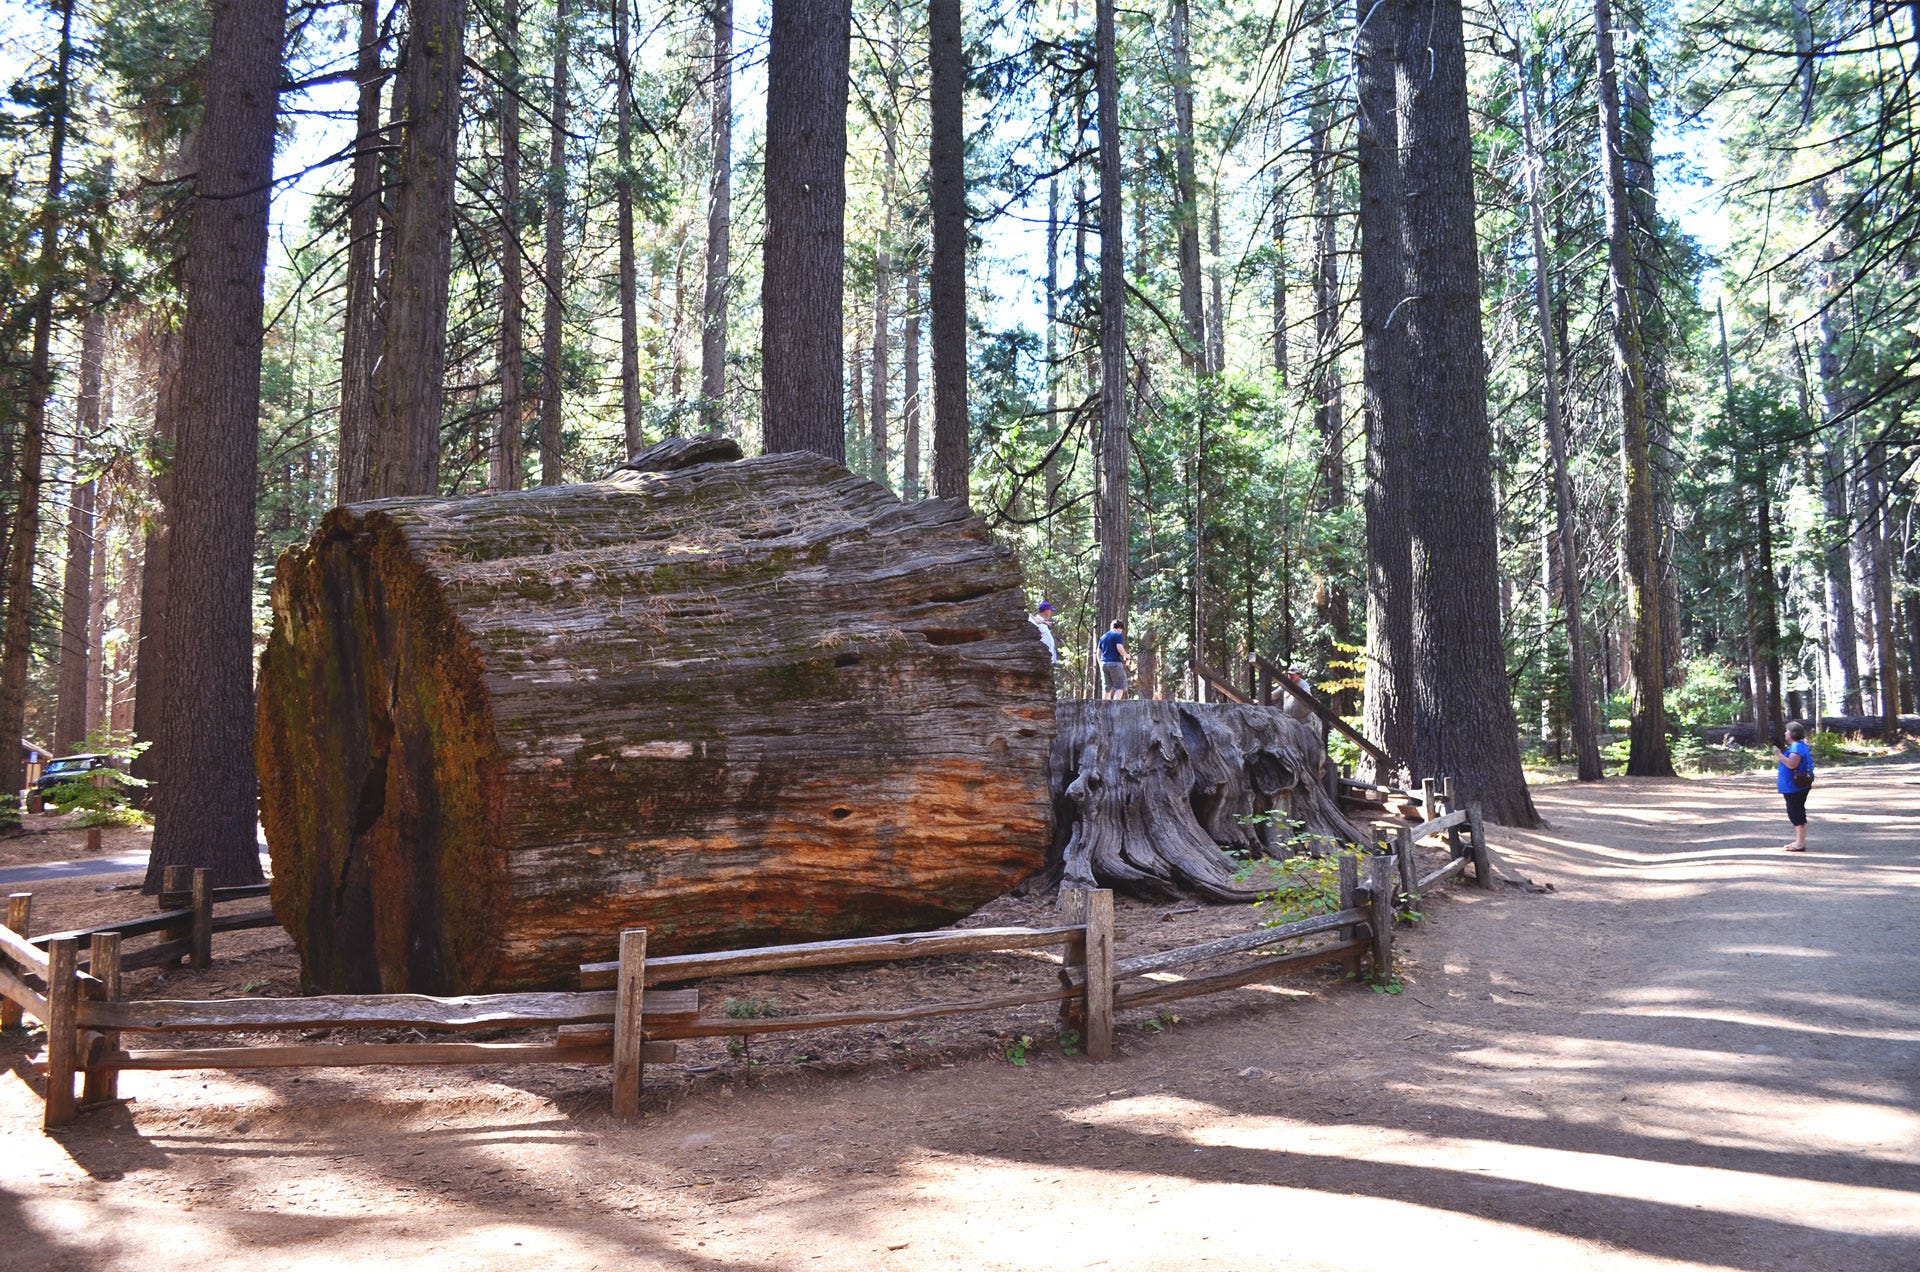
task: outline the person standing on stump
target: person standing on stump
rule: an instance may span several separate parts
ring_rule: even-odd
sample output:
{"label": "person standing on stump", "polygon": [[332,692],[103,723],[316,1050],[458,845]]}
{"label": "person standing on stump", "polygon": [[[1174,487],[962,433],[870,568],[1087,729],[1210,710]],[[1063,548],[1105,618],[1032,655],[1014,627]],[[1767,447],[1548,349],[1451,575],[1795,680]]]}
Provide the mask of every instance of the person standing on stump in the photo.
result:
{"label": "person standing on stump", "polygon": [[1037,629],[1041,640],[1048,652],[1050,663],[1057,665],[1058,659],[1057,644],[1052,628],[1054,617],[1054,608],[1050,602],[1042,601],[1035,613],[1029,616],[1029,620]]}
{"label": "person standing on stump", "polygon": [[1125,646],[1125,626],[1122,620],[1114,620],[1109,630],[1100,637],[1098,642],[1103,686],[1107,700],[1123,700],[1129,687],[1129,671],[1135,664],[1132,656]]}
{"label": "person standing on stump", "polygon": [[1794,841],[1784,847],[1790,852],[1806,852],[1807,819],[1806,800],[1814,779],[1814,763],[1810,748],[1806,742],[1806,727],[1798,722],[1790,722],[1786,727],[1787,747],[1774,749],[1777,791],[1784,797],[1789,821],[1794,829]]}

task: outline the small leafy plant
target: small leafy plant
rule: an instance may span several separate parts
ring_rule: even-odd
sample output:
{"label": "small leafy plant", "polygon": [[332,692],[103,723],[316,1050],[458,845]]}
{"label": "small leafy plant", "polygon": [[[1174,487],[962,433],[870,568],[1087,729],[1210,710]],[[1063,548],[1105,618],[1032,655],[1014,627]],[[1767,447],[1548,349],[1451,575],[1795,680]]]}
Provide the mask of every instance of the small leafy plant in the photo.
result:
{"label": "small leafy plant", "polygon": [[126,767],[149,747],[149,742],[135,742],[131,733],[121,733],[102,727],[83,742],[84,753],[106,755],[112,763],[52,786],[46,796],[46,803],[58,813],[82,812],[81,825],[88,827],[125,827],[147,825],[148,815],[132,806],[134,792],[148,785],[145,780],[131,776]]}
{"label": "small leafy plant", "polygon": [[[751,997],[739,998],[728,996],[722,1003],[722,1014],[731,1019],[759,1019],[774,1018],[782,1015],[776,999],[770,997],[763,999]],[[726,1050],[734,1059],[750,1058],[749,1035],[729,1035],[725,1041]]]}
{"label": "small leafy plant", "polygon": [[1175,1013],[1163,1009],[1155,1014],[1152,1018],[1140,1022],[1140,1028],[1144,1031],[1155,1033],[1165,1032],[1180,1022],[1181,1018]]}
{"label": "small leafy plant", "polygon": [[1082,1039],[1078,1031],[1066,1030],[1059,1035],[1059,1045],[1063,1055],[1070,1058],[1079,1054],[1081,1050]]}
{"label": "small leafy plant", "polygon": [[1005,1049],[1005,1057],[1010,1064],[1017,1067],[1025,1067],[1029,1062],[1033,1040],[1031,1036],[1023,1035]]}

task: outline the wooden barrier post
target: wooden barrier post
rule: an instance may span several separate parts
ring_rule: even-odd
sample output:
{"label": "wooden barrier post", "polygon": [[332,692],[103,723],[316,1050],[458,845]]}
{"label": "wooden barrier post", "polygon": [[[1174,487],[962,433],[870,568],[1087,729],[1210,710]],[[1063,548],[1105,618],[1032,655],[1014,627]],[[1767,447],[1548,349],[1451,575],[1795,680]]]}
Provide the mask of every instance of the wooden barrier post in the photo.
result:
{"label": "wooden barrier post", "polygon": [[191,896],[192,920],[190,965],[196,969],[204,969],[210,966],[211,954],[213,909],[209,870],[196,868],[192,873]]}
{"label": "wooden barrier post", "polygon": [[98,826],[89,826],[86,832],[86,852],[98,852],[102,850],[103,844],[102,828]]}
{"label": "wooden barrier post", "polygon": [[[1079,926],[1080,933],[1065,943],[1059,977],[1062,989],[1073,989],[1075,985],[1074,970],[1082,972],[1082,985],[1087,963],[1086,919],[1087,913],[1087,893],[1080,889],[1061,889],[1058,900],[1062,924]],[[1084,1043],[1086,1029],[1085,998],[1083,994],[1074,994],[1062,1000],[1059,1010],[1060,1030],[1079,1032]]]}
{"label": "wooden barrier post", "polygon": [[1456,792],[1455,779],[1451,776],[1446,776],[1441,779],[1441,795],[1445,812],[1455,811],[1459,806],[1456,801]]}
{"label": "wooden barrier post", "polygon": [[[1343,853],[1338,857],[1339,875],[1339,906],[1342,911],[1358,907],[1358,872],[1356,860],[1351,854]],[[1344,960],[1350,975],[1357,975],[1360,965],[1360,956],[1357,951]],[[1349,925],[1341,929],[1341,941],[1351,941],[1357,939],[1357,925]]]}
{"label": "wooden barrier post", "polygon": [[1085,987],[1086,1051],[1091,1060],[1102,1061],[1111,1057],[1113,1043],[1114,975],[1114,918],[1113,895],[1111,889],[1098,889],[1086,893]]}
{"label": "wooden barrier post", "polygon": [[63,937],[51,940],[48,945],[47,996],[48,1000],[46,1089],[44,1127],[50,1128],[70,1123],[75,1115],[74,1077],[76,1066],[79,991],[77,938]]}
{"label": "wooden barrier post", "polygon": [[647,929],[623,929],[619,942],[619,968],[616,988],[613,1055],[613,1115],[620,1120],[636,1120],[639,1115],[644,1068],[643,1049],[643,1014]]}
{"label": "wooden barrier post", "polygon": [[1421,793],[1422,821],[1431,821],[1439,816],[1438,807],[1439,798],[1438,783],[1432,778],[1424,778],[1421,783]]}
{"label": "wooden barrier post", "polygon": [[[120,933],[96,933],[90,940],[89,973],[100,981],[105,1001],[119,1001],[121,994],[120,950],[121,938]],[[93,1103],[117,1100],[118,1070],[91,1066],[85,1070],[82,1097],[84,1103]],[[120,1039],[119,1031],[106,1031],[102,1036],[100,1048],[104,1053],[119,1049]]]}
{"label": "wooden barrier post", "polygon": [[1479,804],[1468,805],[1471,850],[1476,882],[1482,889],[1492,889],[1495,885],[1490,853],[1485,834],[1483,820]]}
{"label": "wooden barrier post", "polygon": [[1411,828],[1403,827],[1397,832],[1395,857],[1400,879],[1400,891],[1411,898],[1417,890],[1417,878],[1414,860],[1413,843]]}
{"label": "wooden barrier post", "polygon": [[1376,855],[1368,859],[1370,925],[1372,929],[1372,952],[1376,978],[1384,982],[1393,976],[1393,888],[1394,868],[1390,857]]}
{"label": "wooden barrier post", "polygon": [[[32,893],[13,893],[8,896],[6,926],[21,938],[29,938]],[[21,1028],[22,1014],[20,1006],[9,999],[0,999],[0,1028],[7,1029]]]}
{"label": "wooden barrier post", "polygon": [[[186,908],[191,904],[191,868],[183,866],[165,866],[162,873],[162,889],[157,899],[158,910],[165,911]],[[163,942],[168,942],[191,936],[191,930],[189,925],[174,924],[160,934]],[[176,965],[181,961],[176,958],[170,961]]]}

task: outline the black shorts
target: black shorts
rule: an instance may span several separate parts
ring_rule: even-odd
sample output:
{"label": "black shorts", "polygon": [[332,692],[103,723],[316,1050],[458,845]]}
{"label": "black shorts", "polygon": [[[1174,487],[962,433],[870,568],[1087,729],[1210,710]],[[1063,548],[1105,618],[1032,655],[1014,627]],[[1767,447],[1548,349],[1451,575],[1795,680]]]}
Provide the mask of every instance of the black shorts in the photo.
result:
{"label": "black shorts", "polygon": [[1807,824],[1806,803],[1809,790],[1800,790],[1792,792],[1782,792],[1790,824],[1797,827]]}

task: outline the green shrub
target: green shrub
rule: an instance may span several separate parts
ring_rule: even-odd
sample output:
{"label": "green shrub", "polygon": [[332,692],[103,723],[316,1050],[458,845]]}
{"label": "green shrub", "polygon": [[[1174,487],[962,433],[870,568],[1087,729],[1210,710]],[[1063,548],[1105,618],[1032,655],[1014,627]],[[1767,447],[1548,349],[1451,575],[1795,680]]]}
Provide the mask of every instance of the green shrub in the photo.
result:
{"label": "green shrub", "polygon": [[122,734],[103,728],[90,735],[83,743],[83,753],[107,755],[114,761],[113,765],[90,771],[85,776],[56,785],[47,794],[46,803],[58,813],[82,812],[82,825],[89,827],[120,827],[145,825],[148,821],[146,814],[132,806],[133,792],[148,785],[145,780],[131,776],[125,767],[147,749],[148,743],[134,741],[131,734]]}
{"label": "green shrub", "polygon": [[1687,659],[1682,664],[1683,683],[1666,698],[1670,719],[1676,726],[1689,729],[1731,723],[1742,715],[1743,705],[1739,690],[1740,673],[1731,661],[1723,657],[1710,655]]}

